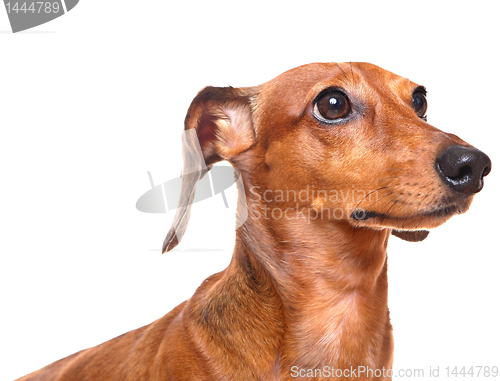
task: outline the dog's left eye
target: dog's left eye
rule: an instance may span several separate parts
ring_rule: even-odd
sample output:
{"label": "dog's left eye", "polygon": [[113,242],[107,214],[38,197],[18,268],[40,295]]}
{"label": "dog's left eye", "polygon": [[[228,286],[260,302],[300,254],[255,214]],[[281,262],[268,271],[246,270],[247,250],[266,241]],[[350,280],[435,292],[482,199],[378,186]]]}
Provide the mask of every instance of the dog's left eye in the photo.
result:
{"label": "dog's left eye", "polygon": [[423,119],[426,120],[427,103],[426,97],[425,90],[421,89],[417,89],[413,94],[413,107],[417,115],[418,116]]}
{"label": "dog's left eye", "polygon": [[338,119],[346,117],[351,111],[350,103],[346,95],[339,91],[331,91],[319,96],[314,104],[314,114],[316,118],[322,122],[327,123],[334,123]]}

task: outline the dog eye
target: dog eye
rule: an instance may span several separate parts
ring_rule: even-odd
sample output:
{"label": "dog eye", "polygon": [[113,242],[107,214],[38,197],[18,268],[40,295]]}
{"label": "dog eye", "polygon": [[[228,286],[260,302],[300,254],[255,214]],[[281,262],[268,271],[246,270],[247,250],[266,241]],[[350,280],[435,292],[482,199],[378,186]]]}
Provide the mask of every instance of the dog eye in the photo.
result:
{"label": "dog eye", "polygon": [[331,123],[338,119],[346,117],[350,113],[351,109],[349,101],[346,95],[341,92],[337,91],[331,91],[321,95],[320,95],[314,104],[314,114],[316,118],[322,122]]}
{"label": "dog eye", "polygon": [[414,92],[413,97],[413,107],[416,113],[420,118],[424,119],[426,118],[427,104],[426,96],[423,90],[418,90]]}

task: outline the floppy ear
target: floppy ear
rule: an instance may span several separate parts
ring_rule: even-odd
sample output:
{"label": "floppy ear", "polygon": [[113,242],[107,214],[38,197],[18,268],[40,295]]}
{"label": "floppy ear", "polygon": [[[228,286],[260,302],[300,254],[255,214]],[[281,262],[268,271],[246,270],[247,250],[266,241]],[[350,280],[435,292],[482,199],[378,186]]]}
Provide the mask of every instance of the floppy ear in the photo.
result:
{"label": "floppy ear", "polygon": [[181,193],[177,210],[172,226],[163,243],[162,253],[172,250],[180,242],[185,231],[190,217],[191,207],[195,194],[196,183],[209,171],[214,163],[223,160],[229,161],[242,152],[250,148],[255,142],[255,132],[253,127],[252,110],[252,97],[256,92],[251,88],[238,89],[230,87],[221,88],[211,87],[206,87],[195,97],[190,106],[185,121],[185,130],[183,136],[183,164]]}
{"label": "floppy ear", "polygon": [[406,231],[393,229],[392,234],[404,240],[412,242],[418,242],[422,241],[428,236],[429,232],[428,230]]}

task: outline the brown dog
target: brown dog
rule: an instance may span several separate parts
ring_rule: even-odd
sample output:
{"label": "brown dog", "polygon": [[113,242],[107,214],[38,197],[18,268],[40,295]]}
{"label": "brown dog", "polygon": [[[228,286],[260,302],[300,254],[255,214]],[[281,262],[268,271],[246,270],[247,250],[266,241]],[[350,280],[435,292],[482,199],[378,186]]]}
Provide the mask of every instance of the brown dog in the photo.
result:
{"label": "brown dog", "polygon": [[176,246],[187,225],[195,184],[217,161],[227,160],[239,171],[244,186],[239,195],[238,211],[239,225],[233,257],[228,268],[204,281],[193,297],[154,323],[63,359],[25,377],[20,380],[121,380],[225,380],[229,381],[315,379],[391,380],[393,345],[387,300],[387,271],[386,248],[391,232],[401,238],[417,241],[425,238],[429,229],[468,209],[475,193],[480,191],[491,166],[489,158],[454,135],[445,133],[427,124],[425,114],[427,105],[424,88],[370,64],[317,63],[296,68],[261,86],[250,88],[205,88],[194,99],[187,114],[184,158],[187,168],[198,168],[194,176],[184,176],[182,199],[173,226],[164,243],[164,252]]}

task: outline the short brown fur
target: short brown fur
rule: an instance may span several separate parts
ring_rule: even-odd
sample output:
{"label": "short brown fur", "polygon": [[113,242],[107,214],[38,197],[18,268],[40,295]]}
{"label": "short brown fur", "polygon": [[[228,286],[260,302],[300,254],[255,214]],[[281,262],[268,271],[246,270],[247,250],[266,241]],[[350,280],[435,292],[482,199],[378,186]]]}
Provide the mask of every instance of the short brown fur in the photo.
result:
{"label": "short brown fur", "polygon": [[[241,173],[244,189],[239,198],[238,213],[240,219],[247,212],[249,217],[237,230],[233,258],[228,268],[204,281],[191,298],[154,323],[63,359],[20,379],[24,381],[139,380],[221,380],[234,381],[321,380],[330,378],[318,376],[292,377],[292,369],[318,369],[326,366],[342,369],[363,366],[373,369],[392,368],[393,338],[387,302],[387,243],[393,228],[401,238],[420,240],[427,234],[418,231],[439,226],[454,214],[467,211],[473,195],[459,195],[444,184],[435,169],[435,160],[439,153],[453,145],[470,146],[456,136],[438,130],[417,116],[412,106],[412,94],[418,85],[371,64],[361,63],[320,63],[297,67],[258,87],[237,89],[207,87],[198,94],[187,113],[185,129],[196,129],[208,170],[216,161],[227,160]],[[314,100],[326,88],[341,88],[353,103],[354,117],[339,125],[324,125],[314,115]],[[164,244],[164,250],[171,250],[180,240],[174,226]],[[356,219],[351,216],[354,210],[372,211],[373,218]],[[301,200],[277,196],[305,191]],[[359,380],[387,380],[391,377],[369,377],[358,375]],[[337,199],[319,190],[336,191]],[[365,197],[350,197],[354,191]]]}

